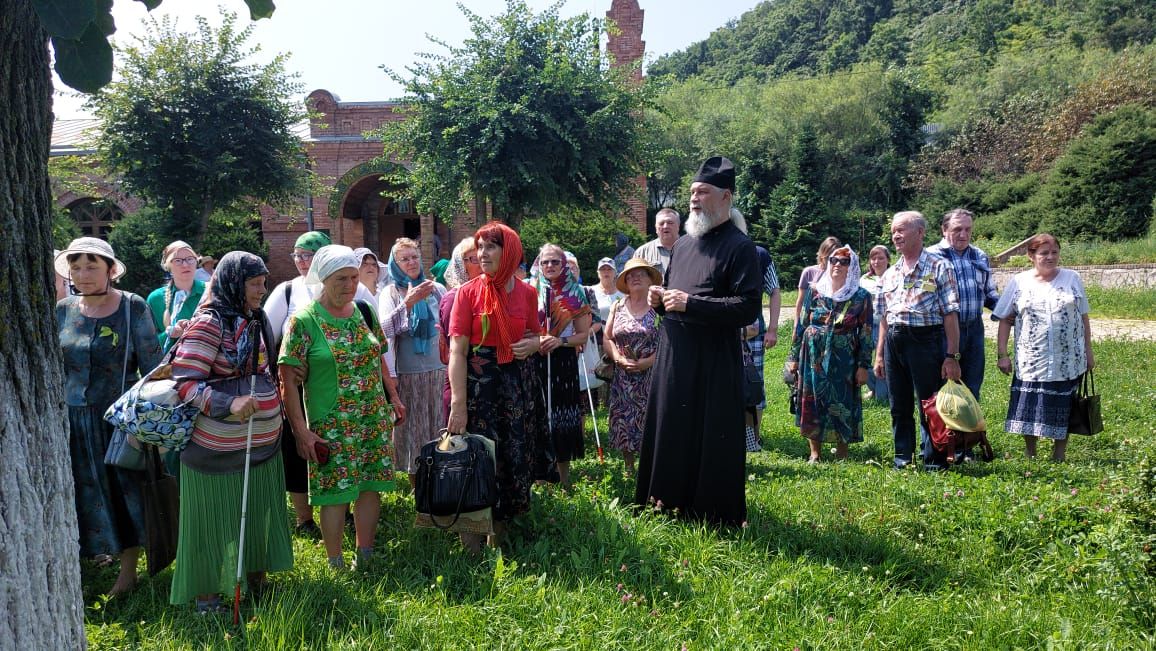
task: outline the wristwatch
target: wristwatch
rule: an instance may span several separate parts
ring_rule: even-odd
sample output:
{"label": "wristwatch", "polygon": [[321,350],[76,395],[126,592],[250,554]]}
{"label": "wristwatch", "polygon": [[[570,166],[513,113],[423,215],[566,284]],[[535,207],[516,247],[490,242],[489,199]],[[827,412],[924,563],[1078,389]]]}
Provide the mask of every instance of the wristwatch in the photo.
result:
{"label": "wristwatch", "polygon": [[958,362],[961,358],[961,354],[957,352],[955,353],[945,353],[945,359],[952,359]]}
{"label": "wristwatch", "polygon": [[567,336],[563,336],[562,338],[561,336],[561,343],[564,347],[568,345],[568,338]]}

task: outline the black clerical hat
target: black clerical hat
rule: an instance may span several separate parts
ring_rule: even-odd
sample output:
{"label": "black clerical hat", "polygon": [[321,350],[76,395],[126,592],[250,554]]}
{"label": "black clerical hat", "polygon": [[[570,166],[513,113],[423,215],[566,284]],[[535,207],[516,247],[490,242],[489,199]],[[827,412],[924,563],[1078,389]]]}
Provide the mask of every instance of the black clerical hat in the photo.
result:
{"label": "black clerical hat", "polygon": [[703,162],[693,180],[695,182],[703,182],[721,188],[735,191],[735,170],[732,162],[724,156],[714,156]]}

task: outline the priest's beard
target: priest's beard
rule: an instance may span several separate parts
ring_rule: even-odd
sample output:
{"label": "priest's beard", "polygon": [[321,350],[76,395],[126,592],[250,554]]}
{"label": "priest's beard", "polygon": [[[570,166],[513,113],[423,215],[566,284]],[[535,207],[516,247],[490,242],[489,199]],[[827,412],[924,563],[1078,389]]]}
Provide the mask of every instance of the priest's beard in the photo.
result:
{"label": "priest's beard", "polygon": [[685,225],[686,233],[695,238],[700,238],[721,222],[719,215],[700,210],[694,210],[692,209],[689,214]]}

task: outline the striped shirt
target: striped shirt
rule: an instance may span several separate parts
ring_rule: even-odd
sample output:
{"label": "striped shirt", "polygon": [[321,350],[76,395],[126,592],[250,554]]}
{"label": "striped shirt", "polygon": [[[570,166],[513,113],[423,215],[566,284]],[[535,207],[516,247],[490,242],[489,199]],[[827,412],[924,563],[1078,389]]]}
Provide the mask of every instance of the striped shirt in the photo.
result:
{"label": "striped shirt", "polygon": [[981,319],[983,307],[993,309],[999,299],[994,277],[991,271],[988,257],[981,249],[970,245],[961,253],[956,251],[946,239],[927,249],[928,253],[946,260],[951,265],[955,275],[960,305],[960,324]]}
{"label": "striped shirt", "polygon": [[905,260],[901,256],[897,263],[885,271],[880,281],[881,289],[875,298],[875,311],[886,315],[887,325],[903,325],[914,327],[941,325],[946,314],[954,312],[958,313],[960,308],[955,277],[950,264],[924,250],[913,268],[905,273],[903,269]]}
{"label": "striped shirt", "polygon": [[[209,450],[227,452],[245,450],[248,421],[239,419],[229,411],[233,399],[248,395],[250,376],[244,375],[228,358],[235,358],[239,339],[244,335],[248,321],[239,318],[236,331],[223,336],[220,322],[213,313],[202,311],[194,316],[178,346],[172,365],[173,377],[182,400],[188,400],[199,409],[192,438],[193,443]],[[277,444],[282,424],[281,401],[268,370],[268,356],[264,344],[260,342],[259,371],[256,382],[256,396],[258,407],[253,418],[253,448]]]}

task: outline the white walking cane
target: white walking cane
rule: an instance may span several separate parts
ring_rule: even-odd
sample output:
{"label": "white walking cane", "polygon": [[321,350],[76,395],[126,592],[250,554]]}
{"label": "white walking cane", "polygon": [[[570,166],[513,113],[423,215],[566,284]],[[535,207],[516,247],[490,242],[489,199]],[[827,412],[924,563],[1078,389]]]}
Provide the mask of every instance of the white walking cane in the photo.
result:
{"label": "white walking cane", "polygon": [[[546,356],[547,373],[546,382],[547,403],[548,417],[548,431],[551,437],[553,433],[552,424],[552,349]],[[546,288],[546,326],[547,334],[550,334],[550,317],[551,289],[548,285]]]}
{"label": "white walking cane", "polygon": [[[578,357],[582,370],[582,374],[587,377],[587,385],[586,390],[588,397],[595,436],[599,461],[600,463],[604,463],[603,452],[598,431],[597,418],[595,411],[591,388],[584,357],[580,352]],[[592,345],[589,339],[586,345]]]}
{"label": "white walking cane", "polygon": [[[239,612],[241,597],[241,586],[244,556],[249,484],[251,451],[254,418],[256,410],[254,406],[254,412],[249,416],[247,429],[243,478],[243,487],[241,509],[238,556],[237,564],[233,620],[234,626],[239,624]],[[250,397],[255,399],[255,392],[256,372],[251,376],[250,389]]]}

